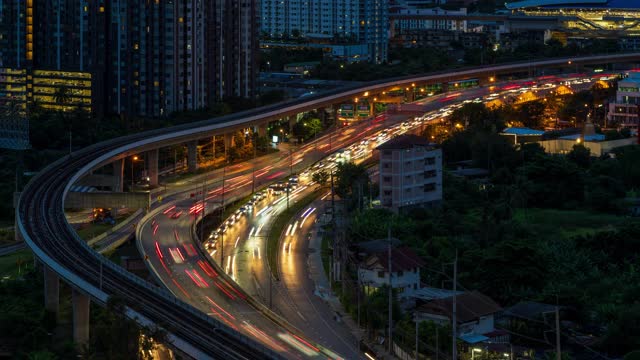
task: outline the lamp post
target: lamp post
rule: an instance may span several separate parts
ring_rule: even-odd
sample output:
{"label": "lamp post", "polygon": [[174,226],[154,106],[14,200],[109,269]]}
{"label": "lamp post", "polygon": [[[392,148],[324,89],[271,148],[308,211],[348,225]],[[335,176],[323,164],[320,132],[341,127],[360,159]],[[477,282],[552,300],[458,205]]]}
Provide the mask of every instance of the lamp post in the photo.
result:
{"label": "lamp post", "polygon": [[472,360],[475,360],[475,355],[476,351],[477,353],[481,353],[482,351],[482,349],[476,348],[472,348]]}
{"label": "lamp post", "polygon": [[134,181],[134,162],[139,160],[137,159],[139,159],[137,155],[136,155],[132,157],[131,164],[131,191],[133,191]]}

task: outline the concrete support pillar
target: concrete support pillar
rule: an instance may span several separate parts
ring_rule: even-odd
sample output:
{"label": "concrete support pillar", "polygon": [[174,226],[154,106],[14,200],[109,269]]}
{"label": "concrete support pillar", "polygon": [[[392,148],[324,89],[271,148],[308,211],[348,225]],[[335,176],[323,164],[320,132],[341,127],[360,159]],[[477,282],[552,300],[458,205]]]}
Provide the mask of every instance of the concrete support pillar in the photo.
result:
{"label": "concrete support pillar", "polygon": [[120,159],[113,162],[113,169],[114,183],[112,187],[112,191],[117,192],[122,192],[124,184],[124,159]]}
{"label": "concrete support pillar", "polygon": [[216,154],[216,137],[217,136],[213,135],[212,140],[212,157],[215,162]]}
{"label": "concrete support pillar", "polygon": [[257,126],[257,131],[258,137],[266,137],[267,135],[267,124],[261,124]]}
{"label": "concrete support pillar", "polygon": [[151,151],[146,152],[145,156],[147,163],[148,174],[149,180],[149,186],[158,186],[158,167],[159,153],[159,149],[149,150]]}
{"label": "concrete support pillar", "polygon": [[51,269],[47,265],[43,266],[44,270],[44,287],[45,309],[54,313],[57,314],[59,309],[59,285],[60,283],[58,275]]}
{"label": "concrete support pillar", "polygon": [[296,123],[296,117],[294,116],[289,116],[285,119],[287,119],[289,127],[289,131],[290,133],[292,132],[294,127]]}
{"label": "concrete support pillar", "polygon": [[235,142],[234,138],[233,133],[226,133],[228,134],[224,134],[224,140],[225,158],[227,154],[227,153],[230,148],[235,146]]}
{"label": "concrete support pillar", "polygon": [[187,160],[188,164],[188,171],[190,172],[194,172],[196,171],[198,167],[197,158],[197,141],[192,141],[187,144],[187,150],[188,156]]}
{"label": "concrete support pillar", "polygon": [[319,111],[317,111],[319,119],[323,125],[323,127],[326,121],[326,110],[323,108],[320,109],[317,110]]}
{"label": "concrete support pillar", "polygon": [[90,298],[86,295],[74,289],[72,293],[73,321],[73,338],[74,342],[78,348],[82,348],[82,346],[87,344],[89,340],[89,324],[90,302]]}
{"label": "concrete support pillar", "polygon": [[413,88],[409,88],[409,90],[406,90],[405,93],[405,97],[407,102],[413,102],[415,97],[414,91]]}

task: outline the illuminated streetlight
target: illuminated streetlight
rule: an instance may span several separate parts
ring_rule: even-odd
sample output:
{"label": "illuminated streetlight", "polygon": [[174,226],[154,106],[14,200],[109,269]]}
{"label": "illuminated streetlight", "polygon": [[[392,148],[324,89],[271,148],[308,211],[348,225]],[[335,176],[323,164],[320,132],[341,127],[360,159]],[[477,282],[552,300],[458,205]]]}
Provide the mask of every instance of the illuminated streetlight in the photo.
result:
{"label": "illuminated streetlight", "polygon": [[482,351],[482,349],[476,348],[472,348],[472,360],[476,359],[475,358],[475,353],[478,352],[476,353],[481,353]]}
{"label": "illuminated streetlight", "polygon": [[133,191],[134,181],[134,162],[139,160],[139,157],[136,155],[132,157],[131,166],[131,187],[130,191]]}

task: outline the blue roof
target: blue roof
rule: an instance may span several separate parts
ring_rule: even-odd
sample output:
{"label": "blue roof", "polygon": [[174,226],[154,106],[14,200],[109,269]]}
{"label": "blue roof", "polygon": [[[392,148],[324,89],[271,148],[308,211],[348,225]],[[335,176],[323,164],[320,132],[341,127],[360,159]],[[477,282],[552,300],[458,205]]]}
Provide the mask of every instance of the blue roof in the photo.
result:
{"label": "blue roof", "polygon": [[464,334],[466,335],[462,335],[458,336],[458,338],[470,344],[473,344],[489,340],[489,338],[485,336],[477,334]]}
{"label": "blue roof", "polygon": [[588,135],[583,137],[582,134],[575,134],[571,135],[560,137],[560,139],[569,140],[576,140],[581,137],[583,141],[588,141],[592,142],[599,141],[603,141],[605,140],[605,136],[604,134],[600,134]]}
{"label": "blue roof", "polygon": [[507,134],[521,136],[539,136],[545,133],[543,132],[545,131],[530,129],[531,128],[521,127],[510,127],[503,130],[503,134]]}
{"label": "blue roof", "polygon": [[505,4],[507,9],[516,9],[534,7],[568,8],[597,8],[620,9],[636,9],[640,10],[640,0],[559,0],[524,0],[522,1],[518,1]]}

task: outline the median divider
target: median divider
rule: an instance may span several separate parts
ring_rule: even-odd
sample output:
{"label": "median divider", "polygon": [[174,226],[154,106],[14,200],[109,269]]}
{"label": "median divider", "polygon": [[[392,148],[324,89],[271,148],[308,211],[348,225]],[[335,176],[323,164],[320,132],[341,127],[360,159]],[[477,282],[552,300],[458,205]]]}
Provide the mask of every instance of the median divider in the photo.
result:
{"label": "median divider", "polygon": [[88,246],[92,246],[103,239],[122,228],[127,225],[131,224],[144,210],[140,208],[128,217],[110,229],[87,241]]}
{"label": "median divider", "polygon": [[286,228],[292,217],[300,212],[305,207],[314,201],[320,194],[320,187],[291,205],[288,209],[277,215],[270,228],[267,238],[267,264],[271,271],[273,277],[277,280],[279,280],[278,262],[280,243]]}
{"label": "median divider", "polygon": [[242,294],[249,305],[269,319],[277,325],[283,328],[289,332],[295,334],[303,335],[304,333],[274,312],[265,305],[255,299],[244,291],[244,289],[237,284],[220,266],[209,254],[203,247],[203,242],[199,237],[196,230],[197,226],[197,221],[192,226],[192,237],[197,244],[196,249],[203,257],[207,258],[219,275],[222,278],[230,284],[237,291]]}

